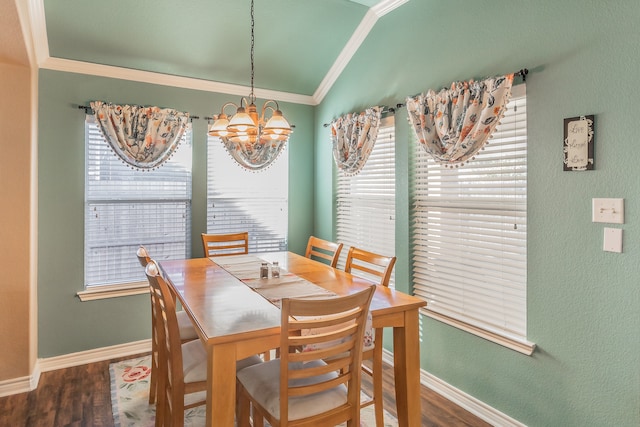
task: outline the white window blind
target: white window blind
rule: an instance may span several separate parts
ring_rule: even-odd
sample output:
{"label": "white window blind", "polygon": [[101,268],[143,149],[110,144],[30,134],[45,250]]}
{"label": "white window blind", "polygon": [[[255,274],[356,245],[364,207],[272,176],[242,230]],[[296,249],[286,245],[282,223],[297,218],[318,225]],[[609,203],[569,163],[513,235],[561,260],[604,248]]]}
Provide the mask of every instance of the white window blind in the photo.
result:
{"label": "white window blind", "polygon": [[208,160],[207,213],[207,233],[214,234],[249,231],[249,252],[287,251],[288,239],[288,147],[284,148],[279,156],[266,170],[255,172],[247,170],[238,165],[226,151],[218,137],[208,137]]}
{"label": "white window blind", "polygon": [[85,211],[85,288],[100,285],[146,282],[144,272],[136,257],[136,250],[140,244],[144,244],[154,259],[168,259],[189,258],[190,239],[192,163],[191,130],[187,130],[179,147],[170,160],[158,169],[147,171],[135,170],[124,164],[113,152],[99,130],[93,115],[87,115],[85,127],[86,153]]}
{"label": "white window blind", "polygon": [[[350,177],[338,171],[337,186],[337,204],[336,235],[337,241],[344,244],[338,264],[338,268],[343,269],[345,264],[349,248],[353,246],[372,252],[387,256],[395,256],[395,124],[393,116],[388,116],[382,120],[377,139],[374,147],[367,162],[359,174]],[[395,269],[390,282],[390,287],[394,287]]]}
{"label": "white window blind", "polygon": [[451,319],[471,326],[470,331],[477,329],[520,342],[526,342],[527,228],[527,141],[526,98],[523,84],[515,87],[506,114],[483,151],[479,152],[475,159],[459,168],[444,168],[431,160],[417,142],[413,176],[415,207],[413,213],[413,267],[414,293],[428,302],[426,312],[441,320]]}

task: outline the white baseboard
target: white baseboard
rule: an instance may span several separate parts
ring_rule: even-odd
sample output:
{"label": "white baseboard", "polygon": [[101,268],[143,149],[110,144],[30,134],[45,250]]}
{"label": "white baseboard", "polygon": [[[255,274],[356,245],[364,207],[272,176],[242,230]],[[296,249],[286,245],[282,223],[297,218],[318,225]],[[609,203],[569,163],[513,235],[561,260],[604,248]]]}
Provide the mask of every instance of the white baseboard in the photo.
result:
{"label": "white baseboard", "polygon": [[151,351],[151,339],[95,349],[59,356],[43,359],[39,359],[38,362],[41,372],[46,372],[59,369],[75,366],[107,360],[120,357],[143,353]]}
{"label": "white baseboard", "polygon": [[[429,373],[421,369],[420,383],[439,394],[493,426],[510,427],[526,427],[525,425],[458,389]],[[393,354],[387,350],[383,349],[383,361],[393,366]]]}
{"label": "white baseboard", "polygon": [[40,373],[41,372],[37,371],[37,365],[33,375],[6,380],[0,382],[0,397],[8,396],[10,395],[28,392],[35,389],[38,383]]}
{"label": "white baseboard", "polygon": [[0,397],[32,391],[37,388],[41,373],[54,370],[122,357],[151,351],[151,340],[148,339],[135,342],[100,348],[48,358],[38,360],[31,376],[23,377],[0,381]]}

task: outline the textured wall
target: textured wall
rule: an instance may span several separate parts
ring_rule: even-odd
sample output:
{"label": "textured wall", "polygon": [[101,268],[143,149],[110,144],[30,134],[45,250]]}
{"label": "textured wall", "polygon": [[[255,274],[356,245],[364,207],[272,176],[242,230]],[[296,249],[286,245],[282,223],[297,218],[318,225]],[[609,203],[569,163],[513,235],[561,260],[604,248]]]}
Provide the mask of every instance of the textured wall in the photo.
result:
{"label": "textured wall", "polygon": [[[640,424],[640,274],[638,239],[640,225],[638,196],[640,187],[635,116],[636,71],[640,66],[637,25],[640,18],[640,3],[633,1],[513,1],[413,0],[381,18],[316,112],[317,123],[327,123],[341,114],[374,105],[394,105],[408,96],[455,81],[511,72],[527,67],[531,71],[527,80],[528,108],[528,213],[528,338],[539,346],[531,358],[432,320],[422,319],[421,368],[528,426],[636,426]],[[595,170],[588,172],[562,172],[563,118],[595,114]],[[328,130],[316,127],[316,234],[333,234],[331,160]],[[595,197],[625,198],[626,222],[622,225],[591,223],[591,199]],[[409,134],[405,108],[397,112],[398,175],[407,176]],[[604,226],[615,226],[624,229],[624,253],[602,252]],[[405,233],[397,233],[398,273],[410,277],[409,230],[405,223]],[[398,218],[404,218],[411,203],[408,187],[397,187]],[[397,284],[408,290],[411,282]]]}
{"label": "textured wall", "polygon": [[[41,70],[39,94],[39,210],[39,281],[38,285],[39,313],[39,357],[49,357],[145,339],[150,337],[148,295],[82,302],[74,294],[83,289],[84,213],[84,113],[76,106],[88,105],[91,100],[103,100],[123,104],[155,105],[174,108],[201,117],[209,116],[231,97],[225,95],[69,73]],[[313,164],[312,149],[313,107],[282,104],[281,108],[297,127],[290,141],[289,230],[291,251],[303,251],[312,229],[312,176]],[[200,235],[206,228],[206,120],[193,120],[192,256],[203,256]]]}
{"label": "textured wall", "polygon": [[29,376],[36,357],[29,349],[33,338],[30,308],[32,304],[34,278],[30,263],[32,246],[31,238],[32,186],[33,181],[31,172],[32,150],[30,119],[31,115],[31,76],[29,67],[0,64],[0,127],[2,131],[0,138],[0,199],[3,209],[0,224],[0,268],[3,272],[0,276],[0,340],[3,344],[0,359],[0,382],[6,379]]}

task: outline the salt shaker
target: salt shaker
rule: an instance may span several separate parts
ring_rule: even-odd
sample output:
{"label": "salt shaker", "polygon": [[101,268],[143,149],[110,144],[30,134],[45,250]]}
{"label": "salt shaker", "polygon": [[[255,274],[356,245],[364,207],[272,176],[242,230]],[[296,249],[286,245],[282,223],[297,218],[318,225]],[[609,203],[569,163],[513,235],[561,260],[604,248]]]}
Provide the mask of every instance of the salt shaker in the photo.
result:
{"label": "salt shaker", "polygon": [[280,270],[279,263],[278,261],[274,261],[272,264],[271,273],[273,278],[279,278],[280,276]]}
{"label": "salt shaker", "polygon": [[260,279],[268,279],[269,275],[269,270],[268,263],[264,262],[261,264],[260,271]]}

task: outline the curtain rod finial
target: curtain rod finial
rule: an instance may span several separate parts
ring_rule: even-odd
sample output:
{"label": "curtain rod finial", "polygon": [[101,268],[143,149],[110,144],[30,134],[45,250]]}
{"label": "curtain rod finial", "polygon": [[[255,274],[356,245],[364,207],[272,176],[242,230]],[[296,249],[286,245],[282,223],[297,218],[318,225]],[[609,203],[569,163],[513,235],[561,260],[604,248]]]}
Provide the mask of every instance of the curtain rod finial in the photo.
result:
{"label": "curtain rod finial", "polygon": [[521,77],[522,75],[523,82],[526,81],[526,77],[529,71],[527,68],[522,68],[518,73]]}

